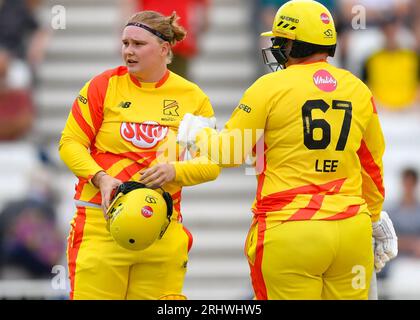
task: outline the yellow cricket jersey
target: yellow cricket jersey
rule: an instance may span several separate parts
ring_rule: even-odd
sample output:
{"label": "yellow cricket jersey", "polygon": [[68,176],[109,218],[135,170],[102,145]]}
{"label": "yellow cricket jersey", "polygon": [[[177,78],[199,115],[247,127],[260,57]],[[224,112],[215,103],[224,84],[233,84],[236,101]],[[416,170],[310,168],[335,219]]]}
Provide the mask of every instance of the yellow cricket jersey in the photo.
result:
{"label": "yellow cricket jersey", "polygon": [[410,107],[415,101],[417,94],[419,79],[419,57],[414,50],[400,49],[398,50],[382,50],[376,53],[369,58],[365,66],[366,70],[367,82],[373,93],[379,105],[387,108],[396,110]]}
{"label": "yellow cricket jersey", "polygon": [[[101,204],[101,193],[89,180],[100,170],[104,170],[110,175],[123,181],[138,181],[142,170],[155,164],[159,161],[170,161],[179,160],[185,150],[180,150],[176,142],[176,135],[180,121],[186,112],[211,118],[214,113],[208,98],[198,86],[171,72],[167,71],[164,77],[157,83],[141,83],[134,77],[129,74],[126,67],[118,67],[100,74],[85,84],[73,105],[61,137],[59,148],[61,158],[75,175],[79,178],[76,188],[75,199],[96,204]],[[174,181],[163,186],[174,198],[174,219],[178,219],[180,215],[181,185],[192,185],[215,179],[221,171],[217,165],[202,165],[183,165],[176,173],[176,177]]]}
{"label": "yellow cricket jersey", "polygon": [[[362,82],[348,71],[334,67],[325,61],[315,63],[293,65],[284,70],[268,74],[257,80],[245,93],[231,117],[219,135],[213,130],[203,130],[198,137],[198,145],[202,144],[206,137],[210,136],[209,153],[214,145],[218,145],[218,156],[214,151],[210,158],[224,168],[235,164],[232,154],[242,148],[242,163],[247,153],[257,154],[256,163],[258,185],[253,208],[254,215],[266,216],[267,220],[331,220],[342,219],[353,216],[361,212],[370,212],[373,220],[378,220],[384,198],[382,157],[384,150],[384,140],[371,92]],[[229,145],[226,141],[232,141],[239,130],[242,140]],[[252,143],[245,142],[252,135]]]}

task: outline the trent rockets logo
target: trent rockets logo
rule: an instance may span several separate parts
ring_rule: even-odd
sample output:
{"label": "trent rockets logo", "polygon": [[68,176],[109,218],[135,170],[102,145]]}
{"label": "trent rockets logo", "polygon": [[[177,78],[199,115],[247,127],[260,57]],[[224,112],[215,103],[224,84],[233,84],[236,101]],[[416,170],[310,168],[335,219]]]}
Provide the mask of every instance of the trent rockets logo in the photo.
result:
{"label": "trent rockets logo", "polygon": [[321,90],[326,92],[330,92],[335,90],[337,86],[337,81],[328,71],[324,70],[318,70],[313,76],[313,80],[315,85]]}
{"label": "trent rockets logo", "polygon": [[141,210],[142,215],[147,218],[150,218],[153,214],[153,209],[149,206],[144,206]]}
{"label": "trent rockets logo", "polygon": [[178,112],[177,111],[179,107],[178,102],[174,100],[164,100],[163,105],[163,113],[164,115],[173,116],[179,116]]}
{"label": "trent rockets logo", "polygon": [[159,142],[165,138],[168,132],[168,127],[159,125],[157,122],[151,121],[147,121],[142,123],[128,123],[124,122],[121,124],[120,133],[122,137],[125,141],[131,142],[136,147],[144,149],[149,149],[155,147]]}

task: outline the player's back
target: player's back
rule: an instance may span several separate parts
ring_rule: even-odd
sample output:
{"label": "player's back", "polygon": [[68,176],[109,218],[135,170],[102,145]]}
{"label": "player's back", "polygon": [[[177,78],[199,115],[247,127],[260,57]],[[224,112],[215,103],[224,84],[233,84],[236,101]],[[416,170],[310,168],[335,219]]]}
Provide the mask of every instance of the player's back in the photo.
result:
{"label": "player's back", "polygon": [[[362,197],[362,181],[360,153],[364,152],[363,139],[365,131],[375,111],[370,90],[357,78],[348,71],[334,67],[324,61],[314,63],[293,65],[284,70],[267,75],[259,79],[254,85],[256,92],[263,90],[262,96],[266,107],[267,117],[265,125],[264,141],[266,146],[265,161],[265,169],[258,179],[259,186],[254,207],[254,213],[269,212],[279,220],[341,219],[367,210],[365,201]],[[380,135],[378,143],[383,143]]]}

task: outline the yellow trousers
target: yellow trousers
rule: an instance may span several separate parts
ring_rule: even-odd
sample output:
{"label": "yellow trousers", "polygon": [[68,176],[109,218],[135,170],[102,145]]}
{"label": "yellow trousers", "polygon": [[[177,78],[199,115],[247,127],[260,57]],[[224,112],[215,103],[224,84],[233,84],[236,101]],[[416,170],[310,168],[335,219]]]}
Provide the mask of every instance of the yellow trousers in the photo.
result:
{"label": "yellow trousers", "polygon": [[362,213],[346,219],[329,221],[312,220],[279,222],[267,224],[263,215],[255,220],[249,231],[245,247],[245,251],[251,270],[251,277],[256,299],[291,299],[295,300],[312,299],[367,299],[373,268],[372,232],[370,215]]}
{"label": "yellow trousers", "polygon": [[132,251],[122,248],[115,242],[106,228],[106,223],[101,209],[86,207],[77,207],[77,211],[72,221],[68,243],[67,254],[71,288],[70,299],[157,299],[161,297],[181,294],[188,261],[188,252],[192,243],[191,234],[178,222],[172,221],[162,239],[158,240],[145,250],[139,251]]}

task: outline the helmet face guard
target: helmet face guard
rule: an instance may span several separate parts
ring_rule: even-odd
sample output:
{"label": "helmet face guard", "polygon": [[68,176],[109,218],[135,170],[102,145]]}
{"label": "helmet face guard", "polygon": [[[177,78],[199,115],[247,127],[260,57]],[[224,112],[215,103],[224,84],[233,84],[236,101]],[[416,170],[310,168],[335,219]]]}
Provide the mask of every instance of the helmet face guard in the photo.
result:
{"label": "helmet face guard", "polygon": [[[111,229],[111,225],[114,219],[118,216],[122,209],[121,202],[117,207],[115,205],[119,199],[130,192],[138,189],[147,188],[144,184],[137,182],[133,181],[125,182],[118,187],[113,197],[110,205],[106,213],[107,219],[107,228],[109,232]],[[173,199],[169,193],[160,188],[163,191],[162,196],[166,204],[167,211],[165,220],[159,234],[158,239],[161,239],[165,233],[170,223],[173,210]],[[139,205],[139,211],[141,206]]]}
{"label": "helmet face guard", "polygon": [[272,46],[267,48],[262,48],[262,53],[264,64],[266,65],[274,72],[280,69],[284,69],[286,64],[288,60],[286,53],[286,47],[288,39],[286,38],[275,37],[271,38]]}

